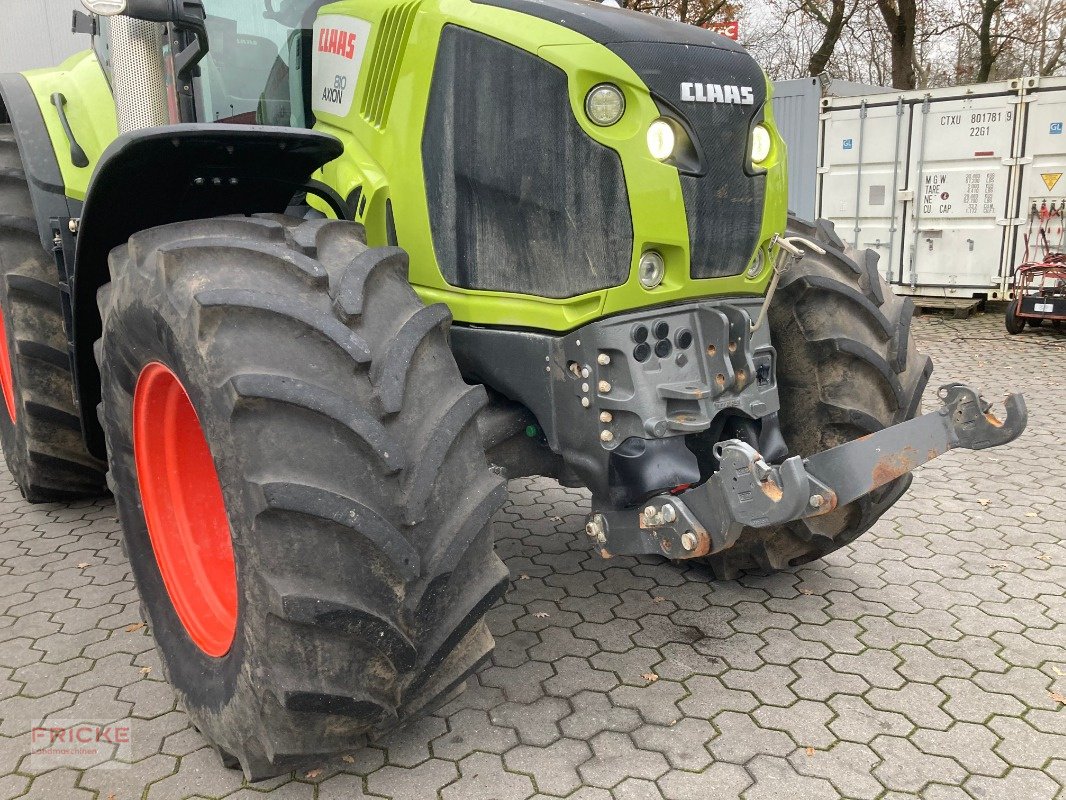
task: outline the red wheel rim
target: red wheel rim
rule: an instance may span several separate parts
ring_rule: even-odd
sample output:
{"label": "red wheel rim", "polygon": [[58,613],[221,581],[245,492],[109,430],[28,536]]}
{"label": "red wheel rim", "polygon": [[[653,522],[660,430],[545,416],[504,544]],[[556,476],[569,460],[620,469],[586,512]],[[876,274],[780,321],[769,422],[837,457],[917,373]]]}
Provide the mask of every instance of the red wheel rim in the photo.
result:
{"label": "red wheel rim", "polygon": [[2,309],[0,309],[0,390],[2,390],[4,402],[9,417],[12,422],[16,421],[17,409],[15,401],[14,383],[13,374],[6,330]]}
{"label": "red wheel rim", "polygon": [[188,395],[177,376],[163,364],[155,363],[147,365],[139,375],[133,406],[134,452],[141,499],[152,548],[171,603],[192,641],[209,656],[221,657],[229,651],[236,631],[237,589],[235,563],[228,517],[216,468],[199,419]]}

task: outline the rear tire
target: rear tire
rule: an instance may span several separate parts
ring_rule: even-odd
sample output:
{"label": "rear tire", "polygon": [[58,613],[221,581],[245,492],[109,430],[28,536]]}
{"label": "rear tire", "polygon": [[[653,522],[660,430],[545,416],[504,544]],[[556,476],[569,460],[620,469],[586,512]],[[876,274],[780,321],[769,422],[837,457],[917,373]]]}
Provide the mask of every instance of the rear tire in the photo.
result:
{"label": "rear tire", "polygon": [[1008,333],[1012,335],[1020,334],[1025,328],[1026,322],[1025,318],[1017,317],[1017,310],[1020,305],[1020,299],[1010,302],[1007,308],[1005,316],[1005,326]]}
{"label": "rear tire", "polygon": [[79,411],[74,404],[74,386],[68,353],[57,268],[54,259],[42,248],[27,181],[11,126],[0,124],[0,349],[0,381],[5,396],[0,404],[0,436],[7,465],[25,498],[34,503],[68,500],[105,493],[103,464],[86,450]]}
{"label": "rear tire", "polygon": [[[494,552],[490,520],[507,496],[504,483],[486,465],[474,421],[486,391],[463,382],[447,344],[448,309],[422,305],[407,282],[407,256],[397,248],[367,249],[358,224],[273,217],[216,219],[173,224],[140,233],[110,255],[113,282],[99,293],[105,332],[98,350],[103,380],[102,420],[107,436],[112,478],[129,557],[167,676],[196,727],[216,746],[225,765],[238,765],[255,781],[352,747],[360,735],[380,733],[415,714],[460,684],[489,654],[493,642],[482,617],[508,585],[508,572]],[[143,376],[161,364],[181,381],[209,445],[228,515],[236,577],[236,614],[230,649],[205,647],[177,610],[157,557],[158,524],[149,532],[141,489],[151,476],[138,476],[133,397]],[[152,408],[137,402],[138,419]]]}
{"label": "rear tire", "polygon": [[[827,220],[813,224],[790,217],[787,232],[816,242],[827,251],[825,257],[809,251],[782,279],[769,311],[770,334],[777,351],[777,375],[781,402],[780,421],[791,454],[808,456],[915,417],[932,368],[930,359],[918,353],[910,336],[913,301],[894,295],[877,270],[878,255],[870,250],[856,251],[845,245]],[[704,559],[719,579],[731,579],[746,571],[769,572],[783,570],[815,560],[849,543],[868,530],[904,493],[912,480],[908,475],[828,514],[772,528],[745,530],[733,547]]]}

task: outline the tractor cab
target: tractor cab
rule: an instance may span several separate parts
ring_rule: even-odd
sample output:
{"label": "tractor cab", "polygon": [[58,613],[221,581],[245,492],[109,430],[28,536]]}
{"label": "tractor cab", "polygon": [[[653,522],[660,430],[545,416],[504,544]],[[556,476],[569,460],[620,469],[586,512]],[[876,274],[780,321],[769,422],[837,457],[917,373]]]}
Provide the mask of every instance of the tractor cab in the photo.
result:
{"label": "tractor cab", "polygon": [[[312,30],[317,12],[329,0],[205,0],[203,41],[198,45],[207,51],[182,80],[180,58],[185,49],[197,46],[195,34],[174,26],[164,27],[125,17],[99,16],[94,48],[114,88],[118,104],[129,103],[130,94],[118,91],[116,86],[143,80],[145,91],[132,93],[143,113],[151,113],[148,107],[155,105],[154,125],[190,122],[256,125],[308,128],[314,124],[310,100]],[[138,53],[137,63],[131,63],[127,54]],[[165,89],[165,104],[162,97],[152,99]],[[156,78],[161,74],[167,76],[163,82]]]}

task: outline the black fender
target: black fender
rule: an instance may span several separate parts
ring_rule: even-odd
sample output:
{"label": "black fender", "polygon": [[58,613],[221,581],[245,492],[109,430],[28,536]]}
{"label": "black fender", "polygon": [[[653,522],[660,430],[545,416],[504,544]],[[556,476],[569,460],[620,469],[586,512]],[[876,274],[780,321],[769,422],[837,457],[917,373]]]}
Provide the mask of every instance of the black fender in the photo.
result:
{"label": "black fender", "polygon": [[208,124],[185,124],[132,132],[119,137],[103,154],[90,183],[78,228],[71,288],[71,343],[77,398],[89,451],[101,458],[106,456],[103,433],[95,412],[100,396],[100,376],[92,348],[103,331],[95,297],[100,287],[110,281],[108,254],[137,232],[165,224],[232,214],[284,213],[296,193],[306,189],[323,195],[336,211],[344,203],[322,185],[309,186],[311,174],[343,153],[343,144],[332,136],[302,129]]}
{"label": "black fender", "polygon": [[43,248],[53,253],[57,221],[80,216],[82,203],[66,198],[64,182],[40,106],[25,77],[19,73],[0,74],[0,120],[10,120],[20,152]]}

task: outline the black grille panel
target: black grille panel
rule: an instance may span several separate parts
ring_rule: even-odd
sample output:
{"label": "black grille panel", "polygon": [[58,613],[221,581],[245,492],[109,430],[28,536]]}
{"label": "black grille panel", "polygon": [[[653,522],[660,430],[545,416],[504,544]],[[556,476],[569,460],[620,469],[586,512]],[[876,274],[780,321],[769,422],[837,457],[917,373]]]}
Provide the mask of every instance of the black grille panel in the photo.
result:
{"label": "black grille panel", "polygon": [[566,73],[532,54],[479,33],[449,25],[442,32],[423,137],[422,152],[432,234],[438,263],[446,280],[453,286],[563,298],[622,284],[628,279],[633,251],[632,220],[619,154],[588,138],[575,119],[568,98]]}
{"label": "black grille panel", "polygon": [[[766,97],[765,80],[761,69],[746,53],[710,46],[705,47],[643,42],[623,42],[606,45],[632,66],[662,103],[685,118],[698,139],[705,173],[699,176],[682,174],[681,184],[686,207],[691,253],[691,277],[710,278],[737,275],[745,269],[759,242],[765,195],[765,175],[750,173],[748,165],[750,125],[762,117]],[[680,88],[684,81],[751,87],[754,101],[751,105],[681,101]]]}

